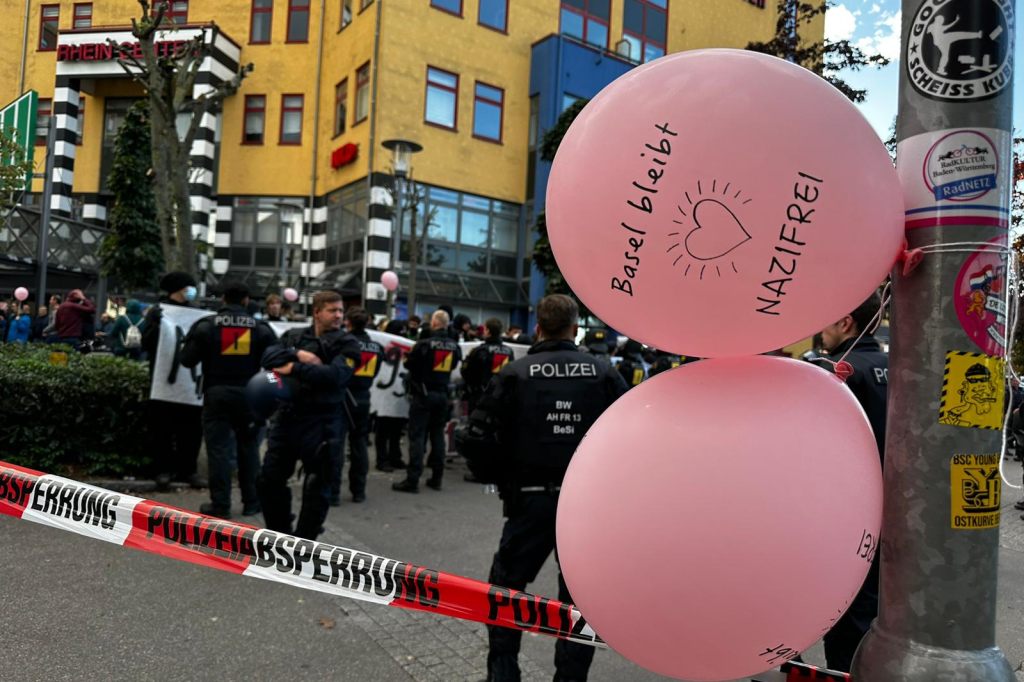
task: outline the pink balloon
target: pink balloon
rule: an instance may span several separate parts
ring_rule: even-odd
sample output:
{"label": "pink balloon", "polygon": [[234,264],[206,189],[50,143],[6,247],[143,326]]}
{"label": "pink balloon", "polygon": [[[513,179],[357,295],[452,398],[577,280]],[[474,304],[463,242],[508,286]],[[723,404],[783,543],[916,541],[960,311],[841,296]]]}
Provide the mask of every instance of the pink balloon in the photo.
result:
{"label": "pink balloon", "polygon": [[395,291],[399,285],[399,276],[394,272],[389,270],[381,274],[381,283],[387,291]]}
{"label": "pink balloon", "polygon": [[283,295],[284,299],[288,301],[293,302],[298,300],[298,292],[294,288],[288,287],[283,290]]}
{"label": "pink balloon", "polygon": [[555,159],[547,190],[546,209],[551,243],[558,265],[574,292],[605,322],[641,342],[681,354],[708,357],[747,355],[775,349],[812,335],[861,304],[888,273],[902,249],[904,212],[900,184],[887,152],[871,127],[848,99],[813,73],[783,60],[749,51],[716,49],[674,54],[633,70],[611,83],[586,106],[564,137]]}
{"label": "pink balloon", "polygon": [[25,301],[29,295],[29,291],[24,287],[17,287],[14,292],[14,297],[19,301]]}
{"label": "pink balloon", "polygon": [[755,675],[789,660],[821,638],[859,590],[877,546],[882,509],[882,480],[879,456],[868,420],[850,390],[828,372],[807,363],[772,356],[705,360],[662,373],[632,389],[610,407],[590,429],[572,459],[562,487],[557,516],[557,549],[562,571],[574,601],[595,631],[623,656],[657,673],[689,680],[730,680]]}

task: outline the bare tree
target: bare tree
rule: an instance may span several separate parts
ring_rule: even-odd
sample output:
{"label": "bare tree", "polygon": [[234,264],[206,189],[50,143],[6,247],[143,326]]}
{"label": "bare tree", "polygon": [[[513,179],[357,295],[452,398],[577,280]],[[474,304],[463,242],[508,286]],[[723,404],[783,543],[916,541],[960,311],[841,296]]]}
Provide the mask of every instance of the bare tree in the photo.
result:
{"label": "bare tree", "polygon": [[[158,52],[156,42],[157,32],[163,28],[169,0],[137,0],[141,10],[141,18],[132,18],[132,34],[138,40],[141,49],[133,55],[112,40],[119,63],[128,75],[143,86],[147,95],[152,143],[152,164],[157,221],[161,235],[161,244],[167,269],[184,271],[194,275],[196,270],[196,250],[191,230],[192,224],[189,190],[191,149],[204,115],[218,111],[224,99],[237,91],[242,81],[253,69],[252,63],[242,66],[230,81],[212,84],[209,89],[197,94],[195,87],[201,64],[212,51],[204,30],[190,40],[169,49],[164,47]],[[188,114],[188,125],[179,136],[178,119],[179,114]]]}
{"label": "bare tree", "polygon": [[[409,243],[409,282],[407,288],[407,301],[408,315],[414,315],[417,292],[417,269],[423,257],[423,247],[426,242],[430,226],[434,224],[437,210],[431,207],[424,215],[422,227],[418,225],[420,216],[419,209],[425,204],[426,192],[424,188],[415,182],[411,175],[401,180],[396,176],[396,180],[404,183],[404,191],[400,193],[392,189],[392,205],[399,206],[399,202],[396,195],[400,195],[400,210],[401,222],[404,223],[405,216],[409,215],[410,226]],[[397,237],[400,241],[404,235],[404,224],[400,224],[397,231]]]}

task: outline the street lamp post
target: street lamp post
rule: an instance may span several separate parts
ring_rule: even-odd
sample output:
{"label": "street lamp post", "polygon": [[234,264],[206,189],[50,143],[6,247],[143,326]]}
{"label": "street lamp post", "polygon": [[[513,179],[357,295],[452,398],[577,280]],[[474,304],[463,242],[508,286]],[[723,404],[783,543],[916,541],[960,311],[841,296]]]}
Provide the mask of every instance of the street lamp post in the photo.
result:
{"label": "street lamp post", "polygon": [[[392,251],[395,261],[400,253],[400,246],[404,224],[404,182],[411,177],[411,155],[421,151],[423,146],[413,141],[398,139],[390,139],[382,142],[382,146],[392,152],[392,164],[395,186],[394,192],[395,202],[395,209],[393,214],[397,217],[397,231],[393,224],[392,231],[396,246]],[[413,225],[410,244],[410,280],[408,286],[407,305],[408,309],[407,316],[415,314],[416,278],[416,267],[420,248],[415,231],[415,219]],[[368,285],[364,274],[364,286]]]}

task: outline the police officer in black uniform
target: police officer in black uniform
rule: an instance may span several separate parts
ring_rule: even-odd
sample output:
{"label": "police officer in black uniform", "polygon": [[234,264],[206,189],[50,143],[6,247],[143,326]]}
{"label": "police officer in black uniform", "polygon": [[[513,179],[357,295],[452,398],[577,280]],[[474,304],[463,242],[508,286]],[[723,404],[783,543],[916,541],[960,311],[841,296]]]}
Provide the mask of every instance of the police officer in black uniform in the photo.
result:
{"label": "police officer in black uniform", "polygon": [[329,508],[331,475],[331,448],[339,448],[346,428],[342,419],[342,401],[360,355],[358,343],[340,330],[343,315],[341,295],[333,291],[320,291],[313,296],[313,326],[289,330],[281,338],[279,344],[271,347],[263,355],[262,366],[294,380],[298,384],[290,403],[279,409],[269,429],[268,446],[258,484],[259,494],[267,529],[292,534],[291,493],[287,483],[294,471],[297,461],[302,461],[304,475],[302,504],[293,534],[313,541],[320,532]]}
{"label": "police officer in black uniform", "polygon": [[[537,304],[537,342],[530,348],[528,356],[506,366],[488,387],[467,428],[458,430],[456,441],[470,468],[481,481],[498,484],[503,499],[506,521],[488,580],[494,584],[522,591],[535,577],[555,547],[555,521],[559,489],[572,455],[590,426],[628,387],[613,367],[578,349],[573,341],[578,330],[578,305],[565,295],[550,295]],[[488,680],[492,682],[519,681],[520,675],[517,660],[522,634],[516,630],[489,626]],[[586,680],[594,648],[558,639],[555,652],[556,680]],[[559,600],[572,601],[559,572]]]}
{"label": "police officer in black uniform", "polygon": [[443,310],[437,310],[431,316],[431,336],[416,343],[403,362],[408,372],[408,395],[410,400],[409,425],[410,459],[406,479],[391,485],[394,490],[402,492],[419,492],[418,483],[423,471],[423,463],[428,437],[431,445],[430,463],[432,474],[426,485],[440,491],[444,468],[446,447],[444,431],[448,410],[449,389],[452,372],[462,360],[461,350],[456,340],[446,333],[449,323],[449,314]]}
{"label": "police officer in black uniform", "polygon": [[603,327],[589,330],[585,335],[581,349],[584,352],[589,353],[597,357],[606,364],[611,364],[610,358],[610,354],[616,344],[613,342],[611,332]]}
{"label": "police officer in black uniform", "polygon": [[[851,313],[822,330],[822,343],[831,360],[837,361],[846,354],[845,360],[852,368],[853,374],[845,381],[865,411],[874,433],[883,462],[884,457],[887,399],[888,357],[873,335],[873,318],[881,307],[881,298],[876,292]],[[824,647],[828,669],[848,673],[856,649],[878,611],[879,587],[879,558],[877,553],[863,585],[847,611],[824,637]]]}
{"label": "police officer in black uniform", "polygon": [[498,374],[504,366],[514,359],[514,351],[502,340],[503,324],[498,318],[491,318],[485,321],[486,338],[483,344],[476,347],[467,356],[460,371],[464,382],[469,411],[473,411],[483,394],[492,377]]}
{"label": "police officer in black uniform", "polygon": [[[351,459],[349,469],[349,487],[354,503],[365,502],[366,482],[369,463],[368,456],[368,437],[370,425],[371,389],[374,380],[380,370],[384,354],[384,348],[371,338],[366,329],[369,319],[368,313],[362,307],[352,307],[345,312],[345,323],[348,331],[347,338],[355,341],[359,348],[360,357],[356,364],[354,373],[348,384],[344,406],[344,418],[348,423],[348,440]],[[339,506],[341,501],[341,483],[344,460],[344,443],[341,443],[332,462],[331,506]]]}
{"label": "police officer in black uniform", "polygon": [[628,387],[632,388],[643,382],[647,375],[643,359],[643,345],[636,341],[629,338],[618,354],[621,359],[615,367],[623,378]]}
{"label": "police officer in black uniform", "polygon": [[261,513],[256,483],[259,466],[258,433],[246,401],[244,387],[252,375],[259,371],[262,353],[278,339],[267,323],[257,320],[245,311],[249,301],[249,289],[242,283],[225,284],[222,295],[223,305],[215,315],[197,320],[186,335],[179,356],[182,367],[193,368],[202,362],[204,402],[202,413],[203,428],[209,464],[209,479],[211,502],[202,504],[199,510],[204,514],[226,518],[230,518],[232,460],[237,456],[238,475],[245,517]]}

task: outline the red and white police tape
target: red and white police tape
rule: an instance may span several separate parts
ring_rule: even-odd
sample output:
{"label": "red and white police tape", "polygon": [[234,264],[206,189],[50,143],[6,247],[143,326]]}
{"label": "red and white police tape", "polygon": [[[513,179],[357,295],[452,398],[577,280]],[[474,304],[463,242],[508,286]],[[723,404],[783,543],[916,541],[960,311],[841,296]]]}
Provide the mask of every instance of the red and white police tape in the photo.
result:
{"label": "red and white police tape", "polygon": [[[562,638],[595,647],[607,647],[573,605],[375,555],[203,515],[0,461],[0,513],[119,545],[238,574],[365,601],[428,612]],[[788,664],[777,677],[758,677],[762,682],[805,679],[849,680],[848,676],[797,664]]]}

